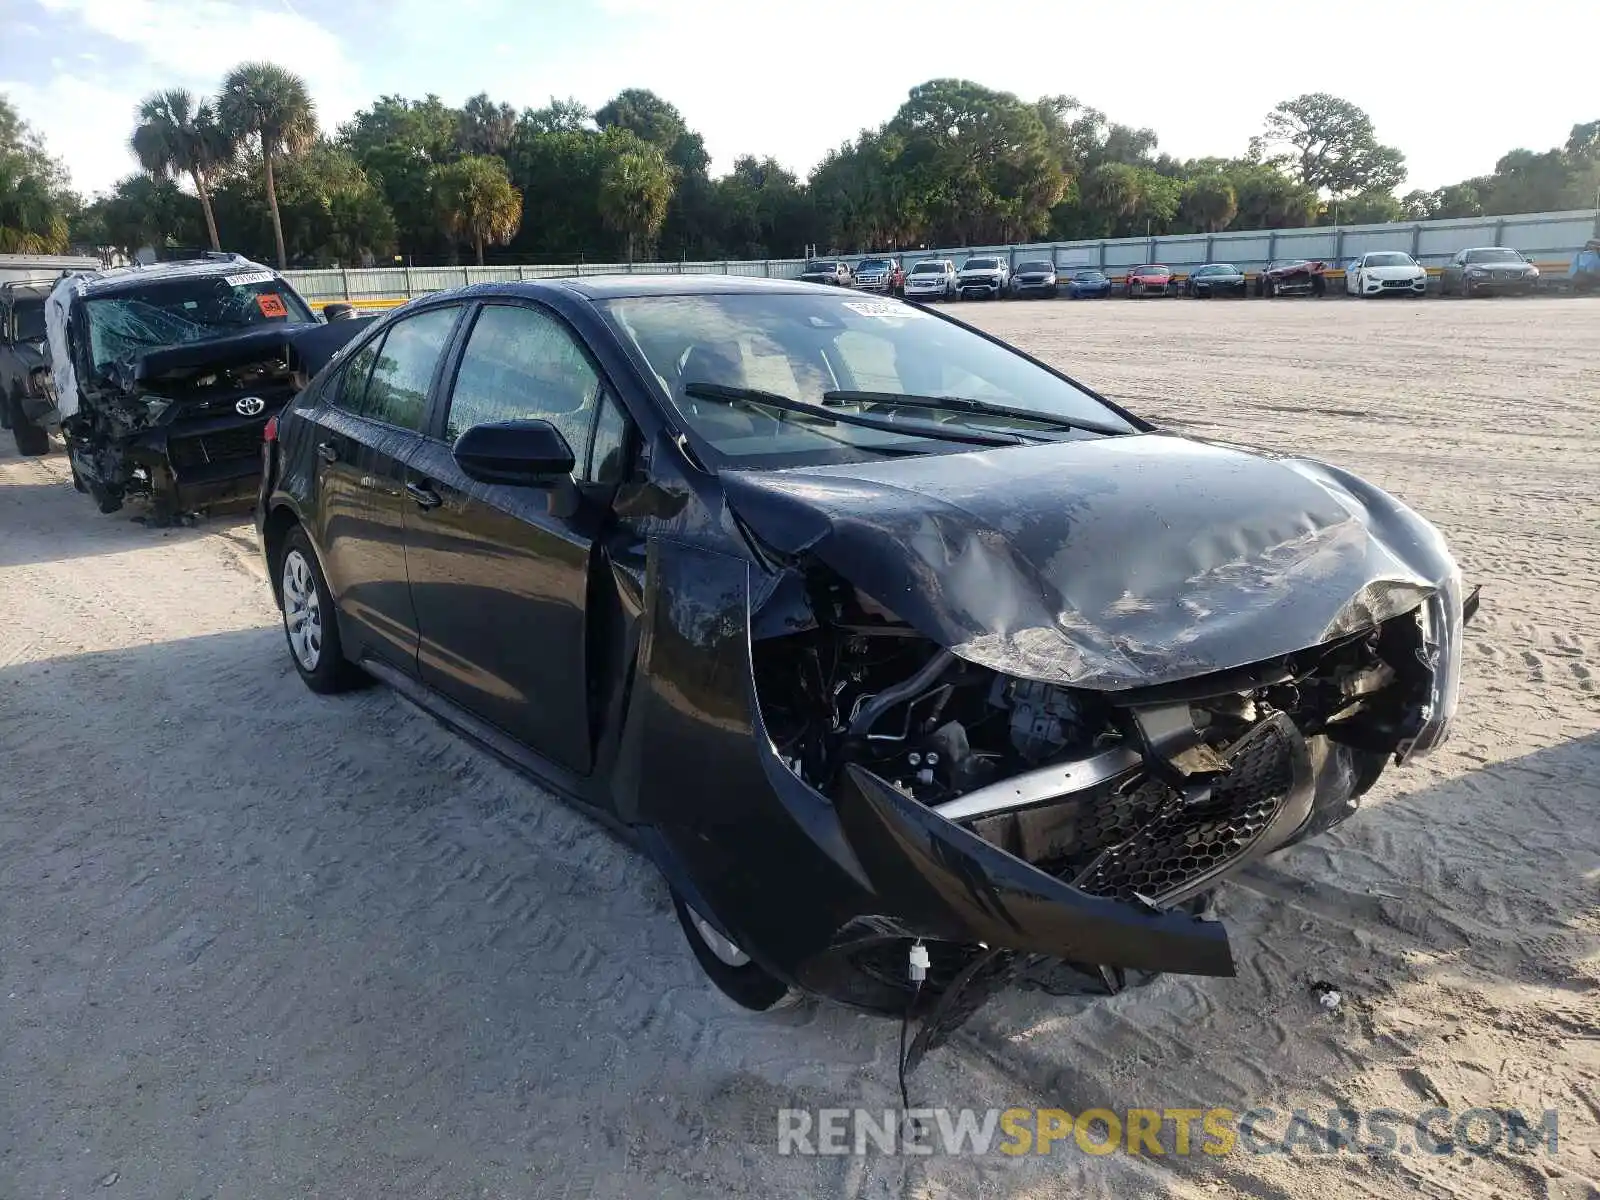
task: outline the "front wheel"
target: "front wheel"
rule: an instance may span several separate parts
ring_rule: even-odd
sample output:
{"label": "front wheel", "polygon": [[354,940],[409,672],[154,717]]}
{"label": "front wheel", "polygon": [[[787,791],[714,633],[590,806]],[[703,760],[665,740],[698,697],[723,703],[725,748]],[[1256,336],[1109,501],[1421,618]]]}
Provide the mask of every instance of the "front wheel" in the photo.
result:
{"label": "front wheel", "polygon": [[793,996],[788,986],[754,962],[744,951],[723,935],[708,921],[686,903],[674,889],[672,896],[675,910],[690,948],[701,968],[716,988],[741,1007],[755,1011],[768,1011]]}
{"label": "front wheel", "polygon": [[334,601],[305,531],[297,525],[285,538],[279,560],[280,601],[286,638],[294,666],[306,685],[315,693],[330,694],[346,690],[360,681],[359,672],[343,655]]}

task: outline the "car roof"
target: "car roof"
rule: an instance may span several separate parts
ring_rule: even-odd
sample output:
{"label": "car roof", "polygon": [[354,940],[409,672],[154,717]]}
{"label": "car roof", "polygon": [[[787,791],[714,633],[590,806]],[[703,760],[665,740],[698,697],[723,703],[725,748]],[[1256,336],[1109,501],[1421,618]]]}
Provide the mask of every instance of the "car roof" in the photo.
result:
{"label": "car roof", "polygon": [[268,272],[276,277],[277,273],[267,266],[239,257],[171,261],[105,269],[100,271],[80,273],[74,277],[80,294],[88,296],[114,294],[120,291],[133,289],[152,282],[174,279],[233,275],[245,273]]}
{"label": "car roof", "polygon": [[46,297],[58,281],[54,279],[45,280],[35,279],[0,282],[0,293],[16,296],[20,294],[37,297],[41,300]]}
{"label": "car roof", "polygon": [[[710,274],[603,274],[533,280],[483,283],[447,292],[431,294],[429,298],[501,296],[551,300],[561,296],[577,296],[591,301],[630,297],[700,295],[779,294],[816,294],[820,286],[795,280]],[[837,289],[828,289],[829,294],[837,294]]]}

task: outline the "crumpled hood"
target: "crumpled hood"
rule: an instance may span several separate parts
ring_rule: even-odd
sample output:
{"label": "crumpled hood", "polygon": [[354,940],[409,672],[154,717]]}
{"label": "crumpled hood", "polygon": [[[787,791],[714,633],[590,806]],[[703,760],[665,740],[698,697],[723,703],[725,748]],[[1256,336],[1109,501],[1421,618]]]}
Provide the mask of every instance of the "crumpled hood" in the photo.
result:
{"label": "crumpled hood", "polygon": [[971,661],[1005,673],[1105,691],[1173,682],[1302,650],[1416,608],[1454,568],[1442,538],[1426,521],[1386,494],[1337,468],[1161,434],[1106,437],[1006,449],[773,471],[724,470],[721,477],[730,509],[764,542],[785,555],[811,554],[926,635]]}

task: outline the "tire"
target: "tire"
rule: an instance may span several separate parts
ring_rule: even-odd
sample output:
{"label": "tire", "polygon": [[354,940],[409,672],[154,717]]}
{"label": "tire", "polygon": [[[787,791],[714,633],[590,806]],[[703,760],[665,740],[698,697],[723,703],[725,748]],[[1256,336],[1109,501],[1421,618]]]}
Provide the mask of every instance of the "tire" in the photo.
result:
{"label": "tire", "polygon": [[754,1011],[768,1011],[797,996],[787,985],[754,962],[695,913],[674,889],[672,895],[675,910],[691,950],[704,973],[716,988],[740,1007]]}
{"label": "tire", "polygon": [[280,601],[287,645],[292,663],[304,682],[314,693],[331,694],[347,690],[362,682],[360,671],[343,656],[335,603],[305,531],[296,524],[285,537],[274,570],[280,589]]}
{"label": "tire", "polygon": [[11,429],[13,421],[10,398],[0,394],[0,430],[7,430]]}
{"label": "tire", "polygon": [[1276,294],[1276,286],[1273,280],[1269,278],[1262,284],[1263,289],[1262,293],[1265,298],[1275,298]]}
{"label": "tire", "polygon": [[47,430],[31,423],[19,413],[14,411],[12,415],[12,432],[17,451],[22,457],[41,457],[49,453],[49,436]]}

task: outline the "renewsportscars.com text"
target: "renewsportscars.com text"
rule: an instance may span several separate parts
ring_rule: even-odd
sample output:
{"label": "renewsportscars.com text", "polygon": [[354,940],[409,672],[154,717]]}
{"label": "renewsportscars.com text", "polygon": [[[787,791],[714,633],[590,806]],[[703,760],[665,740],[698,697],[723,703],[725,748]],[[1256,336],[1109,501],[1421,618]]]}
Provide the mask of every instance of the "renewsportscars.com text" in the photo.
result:
{"label": "renewsportscars.com text", "polygon": [[1498,1151],[1557,1154],[1559,1115],[1550,1109],[1527,1116],[1518,1110],[1477,1107],[1457,1111],[1437,1107],[1411,1113],[1387,1108],[1307,1110],[1203,1108],[1092,1108],[1075,1113],[1061,1108],[1017,1109],[780,1109],[777,1121],[778,1152],[782,1155],[1043,1155],[1065,1153],[1219,1157],[1235,1154],[1485,1155]]}

